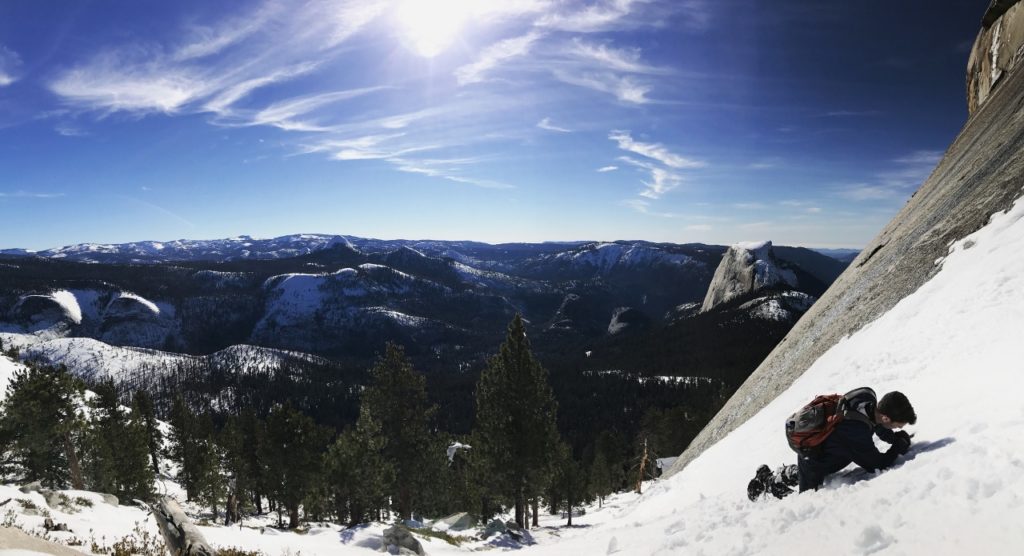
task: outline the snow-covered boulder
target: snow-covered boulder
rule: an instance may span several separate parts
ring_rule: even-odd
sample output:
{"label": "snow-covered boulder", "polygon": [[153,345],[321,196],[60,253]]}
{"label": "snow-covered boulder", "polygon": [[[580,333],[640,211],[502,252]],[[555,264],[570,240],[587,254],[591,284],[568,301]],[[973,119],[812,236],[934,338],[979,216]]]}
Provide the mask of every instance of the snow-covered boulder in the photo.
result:
{"label": "snow-covered boulder", "polygon": [[741,243],[731,246],[725,253],[715,273],[700,312],[706,312],[717,306],[738,298],[753,294],[766,288],[783,287],[789,288],[797,286],[797,276],[790,270],[782,268],[773,251],[771,241]]}

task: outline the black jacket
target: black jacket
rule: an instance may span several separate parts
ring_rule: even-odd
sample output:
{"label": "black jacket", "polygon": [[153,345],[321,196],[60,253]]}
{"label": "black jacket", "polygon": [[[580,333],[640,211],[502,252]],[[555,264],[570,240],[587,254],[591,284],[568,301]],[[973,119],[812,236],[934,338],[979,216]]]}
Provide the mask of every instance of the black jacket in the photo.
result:
{"label": "black jacket", "polygon": [[882,441],[892,444],[895,440],[894,432],[874,422],[876,399],[874,392],[868,388],[861,388],[848,393],[844,418],[822,444],[820,453],[812,456],[800,456],[801,488],[806,482],[808,488],[817,488],[827,475],[840,471],[851,463],[855,463],[866,470],[871,471],[880,470],[892,465],[899,455],[895,446],[884,452],[879,452],[875,446],[872,436],[877,435]]}

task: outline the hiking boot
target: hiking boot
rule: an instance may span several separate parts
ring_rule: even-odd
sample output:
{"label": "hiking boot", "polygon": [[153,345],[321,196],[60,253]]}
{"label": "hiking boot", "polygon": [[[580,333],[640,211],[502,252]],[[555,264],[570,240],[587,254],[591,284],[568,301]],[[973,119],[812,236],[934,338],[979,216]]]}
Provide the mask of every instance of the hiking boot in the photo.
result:
{"label": "hiking boot", "polygon": [[798,466],[793,464],[783,466],[776,472],[776,482],[780,482],[789,487],[796,487],[799,483]]}
{"label": "hiking boot", "polygon": [[751,501],[755,501],[763,496],[769,490],[769,486],[773,481],[773,474],[770,468],[766,465],[762,465],[757,470],[753,479],[748,484],[747,491],[748,497]]}

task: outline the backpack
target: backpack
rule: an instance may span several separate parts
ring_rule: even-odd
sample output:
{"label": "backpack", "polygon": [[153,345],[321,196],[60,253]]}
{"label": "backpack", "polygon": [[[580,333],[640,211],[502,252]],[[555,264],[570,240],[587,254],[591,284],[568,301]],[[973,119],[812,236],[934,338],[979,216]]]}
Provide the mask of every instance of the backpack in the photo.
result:
{"label": "backpack", "polygon": [[821,445],[833,431],[839,423],[848,418],[873,426],[868,418],[858,411],[848,409],[848,400],[870,394],[870,399],[874,399],[874,392],[868,388],[859,388],[845,395],[837,394],[820,395],[791,415],[786,421],[786,434],[789,445],[798,454],[812,456],[820,453]]}

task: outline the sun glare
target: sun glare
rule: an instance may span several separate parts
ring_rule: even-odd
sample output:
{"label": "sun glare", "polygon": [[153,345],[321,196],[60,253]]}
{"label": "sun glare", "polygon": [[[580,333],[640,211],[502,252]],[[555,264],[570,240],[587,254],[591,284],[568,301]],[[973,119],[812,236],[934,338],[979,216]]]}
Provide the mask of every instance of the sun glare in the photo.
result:
{"label": "sun glare", "polygon": [[433,57],[438,55],[454,42],[464,24],[469,18],[473,9],[473,0],[405,0],[397,6],[396,15],[401,31],[403,40],[418,54],[425,57]]}

